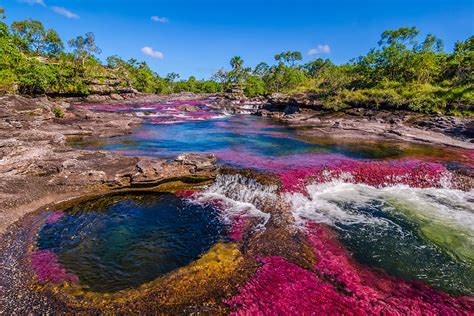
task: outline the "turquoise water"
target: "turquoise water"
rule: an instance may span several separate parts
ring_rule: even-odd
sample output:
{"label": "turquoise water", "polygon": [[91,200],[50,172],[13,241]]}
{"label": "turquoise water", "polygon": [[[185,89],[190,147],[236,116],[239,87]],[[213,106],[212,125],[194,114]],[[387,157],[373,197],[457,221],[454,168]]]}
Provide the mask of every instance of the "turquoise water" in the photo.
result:
{"label": "turquoise water", "polygon": [[326,154],[358,159],[378,159],[401,158],[416,155],[421,157],[436,158],[446,158],[453,163],[459,155],[448,150],[440,150],[436,147],[416,144],[409,144],[397,141],[384,141],[370,142],[365,139],[354,139],[349,142],[343,142],[327,137],[306,137],[301,135],[302,129],[294,129],[270,119],[247,115],[239,115],[207,120],[196,120],[167,124],[146,123],[134,129],[131,135],[107,139],[83,140],[73,140],[68,143],[74,146],[92,149],[102,149],[120,152],[126,155],[140,155],[170,158],[185,152],[203,152],[216,154],[221,161],[238,165],[241,160],[249,156],[271,159],[309,154]]}

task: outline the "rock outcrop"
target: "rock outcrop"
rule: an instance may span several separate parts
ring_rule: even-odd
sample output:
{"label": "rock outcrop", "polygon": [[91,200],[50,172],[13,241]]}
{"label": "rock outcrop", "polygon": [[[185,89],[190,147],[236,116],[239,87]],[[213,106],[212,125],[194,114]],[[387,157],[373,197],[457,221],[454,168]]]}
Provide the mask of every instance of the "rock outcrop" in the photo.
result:
{"label": "rock outcrop", "polygon": [[[212,156],[196,154],[181,156],[172,161],[156,158],[122,156],[114,152],[79,150],[68,146],[68,140],[75,138],[95,138],[117,136],[127,134],[133,126],[141,122],[140,118],[113,113],[94,112],[78,107],[70,107],[68,103],[51,101],[46,98],[27,98],[15,96],[0,97],[0,172],[2,179],[0,183],[0,234],[12,223],[25,214],[46,204],[86,194],[95,193],[112,188],[154,186],[165,180],[207,174],[213,171],[216,158]],[[64,110],[64,117],[58,119],[52,111],[58,108]]]}

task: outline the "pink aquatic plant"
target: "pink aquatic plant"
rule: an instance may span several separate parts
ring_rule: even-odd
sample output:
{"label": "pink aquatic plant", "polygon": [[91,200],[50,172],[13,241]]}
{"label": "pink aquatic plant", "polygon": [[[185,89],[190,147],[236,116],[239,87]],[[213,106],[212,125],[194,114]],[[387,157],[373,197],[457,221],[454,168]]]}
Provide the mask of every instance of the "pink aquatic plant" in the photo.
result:
{"label": "pink aquatic plant", "polygon": [[182,198],[192,198],[196,193],[196,191],[192,190],[185,189],[181,189],[177,191],[176,191],[175,195]]}
{"label": "pink aquatic plant", "polygon": [[243,240],[245,229],[246,224],[247,226],[248,220],[245,216],[236,216],[232,218],[231,230],[230,228],[229,237],[230,237],[232,241],[234,241],[238,242]]}
{"label": "pink aquatic plant", "polygon": [[311,182],[321,183],[337,179],[342,179],[347,182],[362,183],[373,186],[380,187],[399,184],[422,188],[429,187],[439,187],[443,185],[443,181],[449,177],[449,173],[443,165],[436,163],[432,163],[414,160],[380,161],[382,162],[372,161],[368,162],[366,161],[347,160],[329,164],[307,168],[301,168],[284,171],[279,173],[280,178],[282,182],[282,190],[292,192],[304,190],[305,180],[310,178]]}
{"label": "pink aquatic plant", "polygon": [[79,281],[76,275],[68,272],[66,270],[59,262],[56,254],[49,250],[37,250],[32,253],[31,258],[31,266],[37,277],[40,282],[46,282],[55,283],[68,282],[75,283]]}
{"label": "pink aquatic plant", "polygon": [[466,297],[453,297],[420,282],[406,281],[363,266],[352,260],[335,235],[330,229],[323,225],[309,224],[307,234],[314,251],[318,258],[315,268],[323,278],[341,287],[351,298],[353,306],[358,308],[362,311],[369,311],[374,314],[437,314],[452,315],[467,314],[474,309],[474,299]]}
{"label": "pink aquatic plant", "polygon": [[80,105],[77,106],[97,111],[103,111],[116,112],[116,111],[133,113],[137,116],[147,119],[148,123],[153,124],[168,124],[179,123],[189,121],[214,119],[222,116],[222,113],[217,112],[208,105],[212,101],[208,100],[191,100],[187,101],[173,101],[155,104],[137,104],[115,105],[92,104]]}
{"label": "pink aquatic plant", "polygon": [[55,223],[60,220],[60,219],[64,217],[65,213],[62,211],[55,211],[48,215],[48,216],[46,219],[46,224],[51,224]]}
{"label": "pink aquatic plant", "polygon": [[283,257],[274,256],[261,259],[262,266],[256,273],[248,283],[241,288],[238,295],[226,301],[234,310],[234,315],[306,315],[317,314],[321,315],[326,314],[341,314],[346,311],[350,311],[350,299],[336,292],[333,285],[323,282],[313,273],[285,260]]}
{"label": "pink aquatic plant", "polygon": [[308,238],[318,259],[313,271],[306,270],[278,256],[260,258],[262,265],[251,279],[239,290],[239,294],[227,300],[235,315],[331,315],[335,314],[354,315],[468,315],[474,308],[474,302],[471,298],[450,296],[421,283],[404,281],[354,263],[332,233],[324,226],[311,224],[308,228]]}
{"label": "pink aquatic plant", "polygon": [[321,183],[338,179],[355,183],[362,183],[379,187],[399,184],[403,184],[415,187],[441,187],[451,174],[441,163],[410,159],[374,161],[357,160],[334,154],[309,153],[292,155],[280,157],[269,157],[259,156],[249,152],[236,150],[213,151],[220,160],[237,164],[242,167],[259,169],[275,173],[280,177],[282,185],[282,191],[291,192],[303,191],[308,181]]}

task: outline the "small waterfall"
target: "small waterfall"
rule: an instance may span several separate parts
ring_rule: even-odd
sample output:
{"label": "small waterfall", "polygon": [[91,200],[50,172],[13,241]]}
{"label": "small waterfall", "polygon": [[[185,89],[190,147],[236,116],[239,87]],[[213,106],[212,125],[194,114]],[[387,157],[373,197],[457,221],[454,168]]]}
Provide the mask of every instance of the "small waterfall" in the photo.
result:
{"label": "small waterfall", "polygon": [[233,175],[219,175],[214,183],[208,188],[197,196],[194,200],[199,203],[204,204],[211,204],[221,206],[223,218],[229,224],[235,217],[249,217],[260,218],[262,221],[259,227],[264,227],[270,217],[269,213],[265,212],[265,207],[276,204],[278,200],[277,190],[277,186],[269,186],[263,185],[252,179],[250,179],[239,174]]}

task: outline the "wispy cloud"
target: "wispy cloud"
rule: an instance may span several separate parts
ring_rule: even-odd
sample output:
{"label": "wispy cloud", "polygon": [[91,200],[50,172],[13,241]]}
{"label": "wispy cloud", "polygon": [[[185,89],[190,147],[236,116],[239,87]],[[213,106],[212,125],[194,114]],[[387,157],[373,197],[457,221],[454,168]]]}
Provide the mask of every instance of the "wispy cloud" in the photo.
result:
{"label": "wispy cloud", "polygon": [[35,4],[41,5],[46,7],[46,5],[44,1],[45,0],[19,0],[19,2],[28,4],[33,5],[37,5]]}
{"label": "wispy cloud", "polygon": [[141,50],[142,53],[153,58],[159,59],[163,59],[164,57],[163,53],[159,51],[157,51],[150,47],[146,46],[147,47],[143,47]]}
{"label": "wispy cloud", "polygon": [[329,54],[331,51],[330,46],[326,44],[322,45],[321,44],[316,47],[311,49],[308,51],[308,55]]}
{"label": "wispy cloud", "polygon": [[79,19],[80,17],[80,16],[63,7],[60,7],[54,6],[50,8],[56,13],[64,16],[70,19]]}
{"label": "wispy cloud", "polygon": [[170,22],[169,21],[169,19],[165,17],[157,16],[152,16],[151,19],[153,22],[166,23]]}

